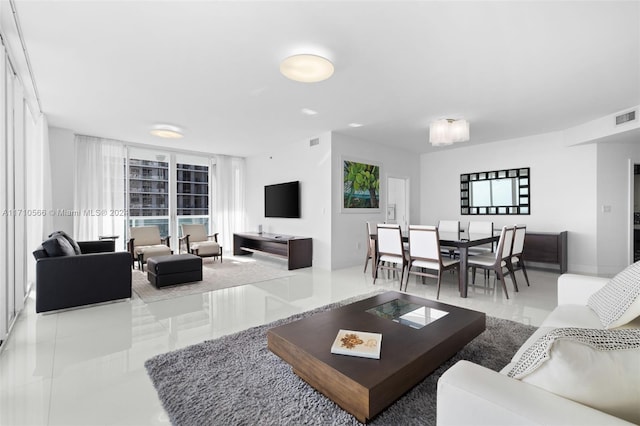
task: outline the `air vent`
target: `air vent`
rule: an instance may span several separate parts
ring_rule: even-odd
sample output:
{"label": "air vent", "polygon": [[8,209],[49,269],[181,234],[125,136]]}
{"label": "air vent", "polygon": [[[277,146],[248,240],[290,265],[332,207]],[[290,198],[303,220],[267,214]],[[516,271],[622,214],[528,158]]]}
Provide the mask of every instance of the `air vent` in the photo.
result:
{"label": "air vent", "polygon": [[310,147],[312,147],[318,145],[319,145],[320,141],[319,142],[319,138],[315,138],[310,140]]}
{"label": "air vent", "polygon": [[637,115],[635,110],[616,116],[616,125],[620,125],[631,121],[635,121]]}

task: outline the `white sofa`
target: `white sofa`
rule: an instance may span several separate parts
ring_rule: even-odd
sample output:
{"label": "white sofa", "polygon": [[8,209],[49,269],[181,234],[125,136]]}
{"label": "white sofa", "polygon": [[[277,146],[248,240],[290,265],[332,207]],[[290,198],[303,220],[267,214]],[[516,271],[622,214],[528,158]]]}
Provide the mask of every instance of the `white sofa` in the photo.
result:
{"label": "white sofa", "polygon": [[[569,327],[604,329],[597,315],[587,304],[590,295],[605,286],[610,279],[570,274],[562,274],[558,280],[558,306],[545,320],[542,325],[522,346],[511,362],[499,373],[467,361],[460,361],[442,375],[438,382],[437,399],[437,424],[441,426],[452,425],[626,425],[632,424],[622,419],[558,395],[527,382],[508,377],[507,374],[521,355],[531,344],[550,331],[559,327]],[[640,316],[639,318],[620,328],[640,328]],[[629,380],[640,380],[635,369],[629,375]]]}

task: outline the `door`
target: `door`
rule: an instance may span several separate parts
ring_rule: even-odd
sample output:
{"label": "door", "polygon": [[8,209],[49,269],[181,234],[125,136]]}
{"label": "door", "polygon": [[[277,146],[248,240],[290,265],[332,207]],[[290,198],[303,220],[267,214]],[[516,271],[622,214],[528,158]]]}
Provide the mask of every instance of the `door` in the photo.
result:
{"label": "door", "polygon": [[409,179],[400,177],[388,177],[387,182],[387,203],[385,219],[387,223],[398,223],[403,231],[407,231],[409,223]]}
{"label": "door", "polygon": [[632,194],[633,209],[632,214],[633,218],[632,231],[633,236],[632,241],[632,254],[633,262],[640,260],[640,164],[633,164],[633,171]]}

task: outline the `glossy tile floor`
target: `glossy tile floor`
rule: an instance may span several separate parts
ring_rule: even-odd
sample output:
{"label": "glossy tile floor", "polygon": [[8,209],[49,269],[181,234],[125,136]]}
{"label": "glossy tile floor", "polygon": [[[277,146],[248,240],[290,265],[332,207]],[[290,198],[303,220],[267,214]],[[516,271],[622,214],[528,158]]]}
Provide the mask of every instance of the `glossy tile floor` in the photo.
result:
{"label": "glossy tile floor", "polygon": [[[299,270],[291,277],[146,304],[135,295],[131,300],[43,315],[35,315],[33,293],[17,321],[10,336],[0,349],[0,425],[156,425],[169,423],[143,365],[152,356],[258,325],[350,297],[382,289],[397,290],[399,286],[397,279],[379,279],[374,287],[370,271],[363,275],[362,265],[333,272],[310,268]],[[446,273],[440,297],[441,301],[485,312],[489,315],[538,326],[556,304],[556,287],[557,273],[530,269],[531,287],[527,287],[520,272],[515,273],[520,285],[520,293],[513,292],[510,279],[506,281],[510,298],[506,300],[501,289],[470,287],[468,299],[462,299],[457,295],[455,275]],[[435,280],[429,278],[425,286],[411,276],[407,292],[426,298],[435,298]],[[257,260],[279,268],[285,268],[281,262],[257,256]],[[478,272],[478,284],[482,284],[482,275]]]}

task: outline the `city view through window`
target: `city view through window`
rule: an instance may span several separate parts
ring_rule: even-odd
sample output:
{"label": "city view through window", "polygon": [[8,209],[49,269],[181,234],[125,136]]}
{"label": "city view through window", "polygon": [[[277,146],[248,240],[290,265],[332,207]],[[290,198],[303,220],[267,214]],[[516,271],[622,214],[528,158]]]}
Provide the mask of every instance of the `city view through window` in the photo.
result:
{"label": "city view through window", "polygon": [[[209,170],[208,166],[180,163],[176,163],[175,188],[170,188],[170,163],[165,161],[154,161],[138,159],[129,159],[129,172],[127,177],[129,200],[128,206],[129,212],[129,226],[144,226],[155,225],[159,227],[161,237],[170,235],[170,225],[171,209],[175,210],[178,237],[181,237],[181,224],[203,224],[209,230]],[[172,204],[171,198],[175,193],[175,208]]]}

